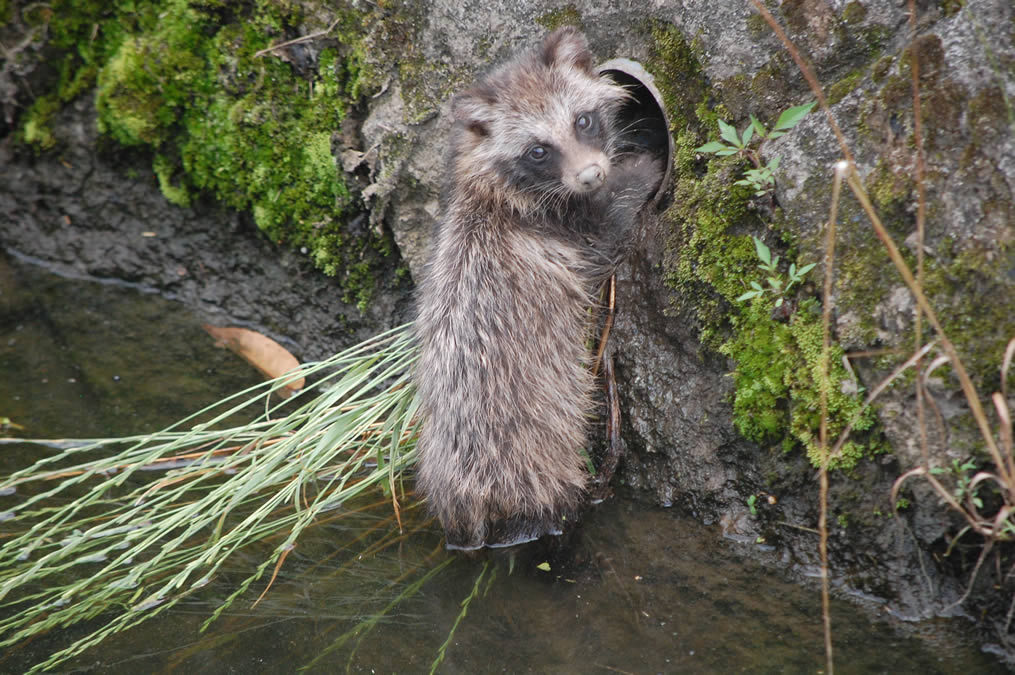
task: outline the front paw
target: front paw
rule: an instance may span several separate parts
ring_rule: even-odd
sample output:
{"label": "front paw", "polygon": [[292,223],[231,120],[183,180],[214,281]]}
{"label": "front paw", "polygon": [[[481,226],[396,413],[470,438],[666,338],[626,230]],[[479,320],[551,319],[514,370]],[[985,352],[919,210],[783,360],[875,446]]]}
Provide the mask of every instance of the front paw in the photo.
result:
{"label": "front paw", "polygon": [[621,200],[635,205],[639,208],[655,194],[662,180],[664,173],[663,162],[656,156],[649,154],[633,154],[625,156],[611,168],[608,180],[608,191],[611,200]]}

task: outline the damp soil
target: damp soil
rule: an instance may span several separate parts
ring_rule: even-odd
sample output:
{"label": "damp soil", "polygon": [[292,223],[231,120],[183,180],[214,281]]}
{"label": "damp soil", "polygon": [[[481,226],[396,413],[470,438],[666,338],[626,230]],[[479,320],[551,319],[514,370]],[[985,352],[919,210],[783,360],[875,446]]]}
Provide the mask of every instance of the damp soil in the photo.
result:
{"label": "damp soil", "polygon": [[[261,603],[253,606],[265,583],[256,584],[203,633],[200,626],[274,546],[243,549],[212,584],[176,607],[88,652],[70,666],[77,672],[116,673],[185,672],[290,672],[307,665],[311,672],[427,672],[474,588],[480,589],[448,645],[441,672],[667,672],[820,672],[824,666],[820,599],[814,582],[801,585],[778,574],[747,547],[724,538],[721,527],[700,525],[678,510],[647,506],[621,494],[594,508],[572,539],[552,550],[524,548],[475,557],[445,553],[438,529],[410,508],[404,536],[395,537],[390,508],[379,494],[320,523],[301,539]],[[85,437],[123,435],[158,429],[224,396],[258,382],[258,374],[232,354],[215,347],[200,325],[208,318],[179,303],[128,285],[67,279],[10,257],[0,259],[0,414],[25,427],[23,434],[39,437]],[[836,599],[832,611],[837,671],[844,673],[1003,673],[994,660],[955,635],[954,624],[932,621],[908,624],[881,620],[873,603]],[[19,673],[87,628],[79,626],[46,635],[0,656],[0,670]],[[35,459],[41,450],[27,446],[4,446],[0,467],[6,473]],[[368,546],[383,540],[386,544],[369,553]],[[426,573],[447,564],[422,584]]]}

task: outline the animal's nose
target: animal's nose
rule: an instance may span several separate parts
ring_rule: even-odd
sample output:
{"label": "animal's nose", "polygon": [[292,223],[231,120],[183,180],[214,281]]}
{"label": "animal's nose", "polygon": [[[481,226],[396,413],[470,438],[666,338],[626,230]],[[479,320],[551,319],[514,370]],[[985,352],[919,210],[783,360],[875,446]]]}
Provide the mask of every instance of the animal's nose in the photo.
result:
{"label": "animal's nose", "polygon": [[606,173],[603,168],[598,164],[591,164],[579,172],[576,177],[578,185],[585,190],[593,190],[601,186],[604,182]]}

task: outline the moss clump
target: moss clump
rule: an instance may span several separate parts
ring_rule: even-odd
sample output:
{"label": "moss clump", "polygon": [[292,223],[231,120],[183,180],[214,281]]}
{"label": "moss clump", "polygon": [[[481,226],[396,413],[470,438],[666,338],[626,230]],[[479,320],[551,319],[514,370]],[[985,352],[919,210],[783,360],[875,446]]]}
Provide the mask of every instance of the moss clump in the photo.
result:
{"label": "moss clump", "polygon": [[49,150],[57,144],[51,128],[51,121],[54,115],[59,111],[61,104],[59,97],[52,95],[38,97],[27,111],[19,135],[21,140],[39,150]]}
{"label": "moss clump", "polygon": [[[153,151],[153,168],[165,197],[177,205],[188,206],[196,195],[207,194],[236,209],[252,211],[256,224],[272,241],[306,249],[321,270],[344,279],[347,299],[364,305],[375,285],[371,272],[392,246],[388,238],[365,227],[353,234],[346,222],[356,215],[349,192],[332,154],[332,139],[363,86],[364,68],[359,39],[364,17],[350,10],[338,10],[341,21],[329,36],[317,39],[312,50],[301,46],[262,54],[257,53],[294,36],[291,27],[307,23],[297,3],[254,0],[228,4],[213,0],[164,0],[148,2],[79,3],[73,7],[58,1],[51,17],[52,45],[65,49],[56,96],[64,101],[96,84],[100,130],[123,145],[147,147]],[[44,134],[46,110],[25,117],[23,136],[41,147],[53,144]]]}
{"label": "moss clump", "polygon": [[[734,363],[733,421],[742,435],[759,443],[805,449],[812,462],[819,462],[817,438],[819,428],[821,391],[827,392],[829,434],[833,440],[856,414],[858,431],[872,428],[876,421],[873,411],[863,411],[858,386],[842,364],[842,347],[833,346],[826,378],[822,354],[823,334],[818,300],[804,299],[786,321],[773,317],[771,297],[760,298],[748,303],[736,301],[752,281],[764,283],[751,235],[771,229],[752,202],[750,189],[733,185],[745,167],[735,157],[715,158],[705,164],[694,148],[716,136],[716,110],[706,105],[710,92],[690,48],[673,28],[656,24],[652,28],[656,42],[649,67],[661,89],[675,128],[675,179],[673,203],[663,218],[669,229],[664,266],[667,284],[676,290],[677,310],[693,313],[700,327],[703,344],[729,357]],[[872,442],[852,442],[830,461],[833,467],[847,469],[876,449]],[[782,255],[792,260],[783,244]]]}
{"label": "moss clump", "polygon": [[552,31],[562,26],[572,26],[582,29],[583,25],[581,14],[574,4],[567,4],[567,5],[543,14],[536,18],[536,22],[550,31]]}
{"label": "moss clump", "polygon": [[891,56],[883,56],[875,62],[871,69],[872,80],[877,84],[880,84],[884,79],[889,74],[894,63],[894,58]]}
{"label": "moss clump", "polygon": [[830,86],[827,91],[827,97],[829,105],[833,105],[843,99],[859,85],[863,79],[863,72],[859,71],[854,71],[839,80]]}
{"label": "moss clump", "polygon": [[862,3],[854,0],[846,5],[843,11],[842,17],[845,22],[849,24],[856,24],[861,22],[867,17],[867,9]]}
{"label": "moss clump", "polygon": [[[1015,283],[1010,274],[1015,258],[1015,248],[1010,245],[1001,247],[1000,254],[969,249],[959,252],[953,251],[951,242],[944,242],[940,247],[943,263],[935,259],[928,260],[924,289],[945,331],[958,350],[964,365],[981,394],[996,391],[1000,389],[999,368],[1007,344],[1015,335],[1015,322],[1006,299],[1012,297]],[[976,303],[969,298],[980,298]],[[960,294],[955,289],[964,289]]]}
{"label": "moss clump", "polygon": [[[762,298],[753,300],[749,307],[731,317],[732,337],[720,347],[720,351],[737,361],[733,375],[736,386],[734,401],[734,420],[738,429],[745,437],[760,443],[780,441],[786,450],[798,443],[804,447],[811,462],[817,466],[821,460],[818,433],[821,421],[821,391],[827,392],[828,436],[833,443],[851,419],[855,418],[854,431],[869,430],[877,420],[871,408],[864,409],[861,391],[843,365],[843,349],[837,344],[831,345],[828,364],[828,376],[822,359],[823,337],[819,303],[814,299],[804,300],[786,323],[771,320],[771,302]],[[838,455],[829,458],[830,468],[852,469],[868,449],[862,444],[848,440]]]}
{"label": "moss clump", "polygon": [[653,74],[656,85],[659,89],[671,123],[671,130],[678,132],[697,120],[695,111],[698,104],[707,98],[707,87],[700,63],[695,55],[693,45],[689,44],[677,28],[669,24],[653,21],[649,26],[652,47],[645,67]]}
{"label": "moss clump", "polygon": [[[862,411],[861,391],[842,364],[843,349],[837,344],[831,348],[827,378],[822,358],[823,340],[819,302],[806,298],[785,322],[773,317],[771,298],[758,298],[748,304],[736,301],[753,280],[764,283],[752,240],[746,233],[766,228],[749,204],[749,190],[731,186],[731,177],[742,168],[732,159],[713,159],[704,175],[695,175],[691,150],[698,141],[683,134],[677,140],[678,177],[673,205],[666,214],[672,228],[667,255],[667,283],[679,291],[680,302],[697,316],[705,344],[733,359],[735,392],[733,396],[734,423],[742,435],[756,442],[780,446],[786,450],[801,446],[816,465],[820,460],[818,441],[821,390],[827,391],[829,438],[834,440],[850,420],[857,416],[856,431],[871,429],[877,420],[871,410]],[[850,441],[830,463],[833,468],[851,469],[862,457],[876,449],[872,444]]]}

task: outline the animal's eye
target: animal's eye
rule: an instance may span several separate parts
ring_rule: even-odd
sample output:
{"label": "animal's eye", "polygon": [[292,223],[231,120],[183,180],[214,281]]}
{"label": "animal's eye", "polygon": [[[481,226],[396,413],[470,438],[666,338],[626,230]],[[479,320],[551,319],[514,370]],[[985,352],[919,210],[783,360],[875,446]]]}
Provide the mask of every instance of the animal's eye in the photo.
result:
{"label": "animal's eye", "polygon": [[575,124],[576,129],[580,132],[588,133],[594,131],[596,121],[594,114],[590,112],[580,114],[576,119]]}
{"label": "animal's eye", "polygon": [[539,145],[534,145],[528,151],[527,156],[531,159],[538,162],[543,160],[547,157],[548,153],[547,149],[543,146]]}

